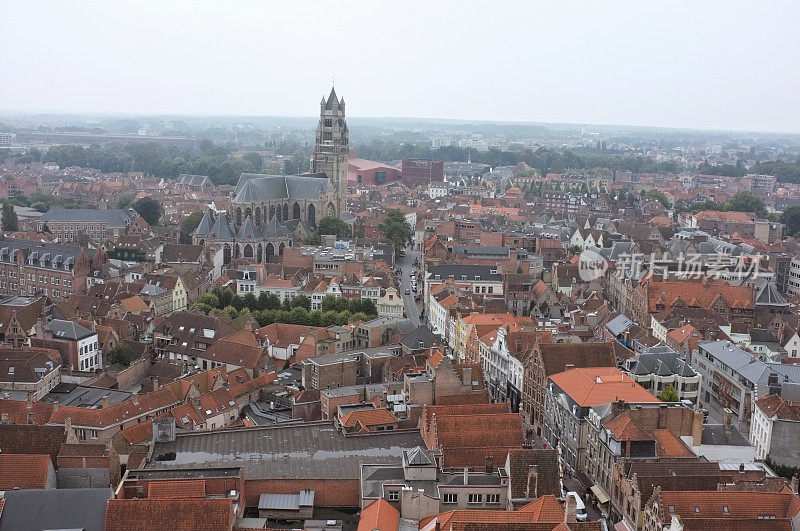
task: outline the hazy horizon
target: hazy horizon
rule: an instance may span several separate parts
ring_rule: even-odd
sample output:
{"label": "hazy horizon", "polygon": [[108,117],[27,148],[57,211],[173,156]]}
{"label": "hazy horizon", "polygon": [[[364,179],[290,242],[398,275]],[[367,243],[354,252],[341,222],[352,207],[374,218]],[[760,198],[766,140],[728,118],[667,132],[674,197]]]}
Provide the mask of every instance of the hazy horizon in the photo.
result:
{"label": "hazy horizon", "polygon": [[334,75],[337,93],[346,98],[349,116],[359,118],[634,127],[770,133],[800,133],[800,2],[751,2],[707,1],[696,3],[654,2],[557,3],[425,3],[379,4],[352,1],[333,4],[229,2],[68,2],[6,0],[0,4],[0,108],[4,113],[132,116],[259,117],[314,118],[320,97],[328,93]]}

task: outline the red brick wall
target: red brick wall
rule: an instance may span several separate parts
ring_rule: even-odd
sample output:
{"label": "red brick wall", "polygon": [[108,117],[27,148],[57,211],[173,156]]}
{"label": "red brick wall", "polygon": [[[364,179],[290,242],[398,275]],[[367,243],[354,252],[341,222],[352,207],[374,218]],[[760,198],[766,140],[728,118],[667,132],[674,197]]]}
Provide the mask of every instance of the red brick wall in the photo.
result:
{"label": "red brick wall", "polygon": [[353,507],[358,507],[360,500],[360,479],[265,479],[261,480],[253,479],[245,481],[245,489],[244,504],[248,507],[257,507],[261,493],[287,494],[295,494],[304,489],[315,490],[314,506]]}

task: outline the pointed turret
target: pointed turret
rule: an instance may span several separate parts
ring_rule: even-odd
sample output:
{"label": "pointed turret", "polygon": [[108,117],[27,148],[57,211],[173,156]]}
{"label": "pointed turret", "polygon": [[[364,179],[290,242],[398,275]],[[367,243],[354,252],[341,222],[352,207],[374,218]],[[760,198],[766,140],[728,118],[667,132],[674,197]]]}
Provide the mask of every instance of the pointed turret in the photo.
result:
{"label": "pointed turret", "polygon": [[288,233],[288,231],[284,225],[280,222],[278,220],[277,216],[273,216],[266,227],[264,228],[263,235],[264,239],[269,239],[280,238],[285,237]]}
{"label": "pointed turret", "polygon": [[248,215],[244,221],[238,235],[238,239],[242,241],[251,240],[256,239],[256,230],[255,226],[252,221],[250,216]]}
{"label": "pointed turret", "polygon": [[224,212],[219,214],[211,230],[210,237],[212,238],[225,240],[226,239],[234,239],[235,233],[225,213]]}
{"label": "pointed turret", "polygon": [[194,235],[201,236],[208,236],[210,233],[215,222],[211,209],[207,209],[203,216],[200,223],[195,230]]}
{"label": "pointed turret", "polygon": [[334,87],[332,87],[331,91],[327,100],[325,107],[328,111],[339,105],[339,102]]}

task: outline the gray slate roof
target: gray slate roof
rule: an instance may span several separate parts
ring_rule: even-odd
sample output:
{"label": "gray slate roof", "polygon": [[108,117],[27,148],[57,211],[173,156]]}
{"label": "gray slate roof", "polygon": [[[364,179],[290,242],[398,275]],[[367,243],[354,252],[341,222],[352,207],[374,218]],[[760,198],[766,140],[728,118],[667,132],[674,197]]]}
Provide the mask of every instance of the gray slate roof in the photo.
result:
{"label": "gray slate roof", "polygon": [[0,531],[59,529],[81,529],[87,531],[103,531],[104,527],[107,500],[114,496],[110,488],[76,488],[74,489],[24,489],[5,492],[5,501],[0,522]]}
{"label": "gray slate roof", "polygon": [[126,227],[138,214],[133,214],[129,210],[114,209],[103,210],[97,209],[75,209],[53,208],[41,216],[40,221],[47,222],[106,222],[109,227]]}
{"label": "gray slate roof", "polygon": [[280,238],[284,237],[289,234],[289,231],[285,224],[278,221],[277,216],[273,216],[269,223],[262,229],[263,237],[267,239]]}
{"label": "gray slate roof", "polygon": [[757,306],[777,306],[788,307],[789,303],[784,299],[772,282],[766,282],[759,290],[756,295],[755,304]]}
{"label": "gray slate roof", "polygon": [[606,329],[612,334],[616,337],[628,330],[634,323],[628,318],[624,314],[620,314],[606,324]]}
{"label": "gray slate roof", "polygon": [[464,275],[467,280],[474,281],[476,276],[480,276],[480,281],[502,281],[502,275],[498,273],[491,273],[492,270],[498,271],[496,267],[453,264],[441,264],[443,265],[433,266],[428,268],[430,279],[435,279],[438,274],[442,280],[452,276],[456,280],[461,280]]}
{"label": "gray slate roof", "polygon": [[71,321],[55,319],[44,325],[45,330],[51,331],[56,339],[64,339],[77,340],[85,338],[95,334],[95,333],[78,324]]}
{"label": "gray slate roof", "polygon": [[201,236],[206,236],[210,234],[213,227],[215,223],[215,219],[212,213],[211,209],[207,209],[200,223],[196,229],[194,234]]}
{"label": "gray slate roof", "polygon": [[679,357],[678,354],[668,347],[655,347],[653,352],[640,353],[636,357],[626,360],[626,368],[631,374],[640,375],[655,374],[661,376],[670,376],[675,374],[685,377],[691,377],[696,376],[695,372],[689,365],[687,361]]}
{"label": "gray slate roof", "polygon": [[437,342],[437,338],[429,328],[425,325],[419,325],[415,330],[400,341],[400,344],[412,350],[431,347]]}
{"label": "gray slate roof", "polygon": [[256,240],[256,228],[251,219],[250,216],[247,216],[244,221],[238,235],[238,240]]}
{"label": "gray slate roof", "polygon": [[327,192],[330,182],[324,173],[297,175],[270,175],[243,173],[238,182],[234,193],[235,203],[254,203],[268,201],[276,199],[310,199],[315,200]]}
{"label": "gray slate roof", "polygon": [[215,222],[211,230],[210,235],[212,238],[223,239],[233,239],[235,234],[234,230],[229,221],[225,213],[220,213]]}
{"label": "gray slate roof", "polygon": [[262,493],[259,498],[258,509],[275,510],[298,510],[302,507],[308,507],[313,506],[314,501],[315,491],[309,490],[304,490],[297,494],[272,494]]}
{"label": "gray slate roof", "polygon": [[155,461],[146,468],[182,468],[243,466],[246,477],[253,479],[359,479],[361,463],[399,463],[403,452],[425,444],[418,430],[399,430],[365,436],[345,436],[330,422],[313,422],[302,424],[179,434],[174,442],[156,443],[153,456],[176,452],[176,459],[171,461]]}
{"label": "gray slate roof", "polygon": [[208,184],[212,184],[208,176],[188,174],[180,174],[178,177],[177,182],[179,185],[186,186],[199,186]]}

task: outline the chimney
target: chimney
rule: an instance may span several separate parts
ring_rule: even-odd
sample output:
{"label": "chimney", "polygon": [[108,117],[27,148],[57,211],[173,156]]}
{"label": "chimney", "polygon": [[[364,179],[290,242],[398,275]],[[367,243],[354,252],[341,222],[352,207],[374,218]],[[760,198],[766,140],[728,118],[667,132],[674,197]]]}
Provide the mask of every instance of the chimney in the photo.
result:
{"label": "chimney", "polygon": [[28,409],[32,408],[34,400],[33,399],[33,394],[32,390],[27,392],[26,402],[26,406]]}
{"label": "chimney", "polygon": [[538,497],[538,465],[529,465],[527,480],[526,492],[525,497],[529,499],[536,498]]}
{"label": "chimney", "polygon": [[53,402],[53,411],[58,411],[60,406],[60,402],[57,400]]}
{"label": "chimney", "polygon": [[744,463],[740,463],[739,468],[739,473],[744,473],[745,471],[745,467]]}
{"label": "chimney", "polygon": [[488,475],[492,473],[493,471],[493,456],[487,456],[485,460],[485,473]]}
{"label": "chimney", "polygon": [[565,520],[566,523],[575,523],[577,520],[576,516],[577,506],[577,501],[574,496],[570,495],[566,499]]}
{"label": "chimney", "polygon": [[9,424],[10,422],[10,414],[7,412],[3,412],[1,417],[0,415],[0,423],[5,424]]}
{"label": "chimney", "polygon": [[800,482],[800,479],[797,474],[794,474],[791,479],[790,483],[790,487],[793,493],[797,493]]}
{"label": "chimney", "polygon": [[462,370],[462,384],[466,386],[472,386],[472,368],[470,367],[464,367]]}
{"label": "chimney", "polygon": [[158,378],[153,378],[152,382],[153,390],[153,391],[157,391],[160,387]]}
{"label": "chimney", "polygon": [[138,405],[139,401],[139,397],[138,394],[134,393],[132,396],[132,401],[134,405]]}
{"label": "chimney", "polygon": [[78,444],[79,442],[76,434],[71,424],[71,419],[72,418],[68,417],[64,419],[64,427],[66,439],[66,444]]}
{"label": "chimney", "polygon": [[106,395],[102,397],[101,402],[101,408],[104,409],[105,409],[109,407],[109,395]]}
{"label": "chimney", "polygon": [[464,467],[463,474],[463,483],[466,487],[469,483],[468,472],[468,467]]}
{"label": "chimney", "polygon": [[728,408],[724,408],[723,413],[723,421],[724,429],[726,436],[729,436],[731,431],[732,411]]}
{"label": "chimney", "polygon": [[35,417],[34,412],[30,411],[27,414],[26,420],[28,425],[34,425],[35,423]]}

